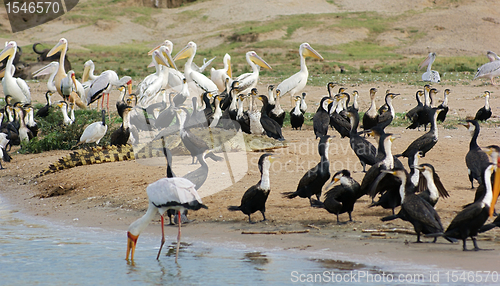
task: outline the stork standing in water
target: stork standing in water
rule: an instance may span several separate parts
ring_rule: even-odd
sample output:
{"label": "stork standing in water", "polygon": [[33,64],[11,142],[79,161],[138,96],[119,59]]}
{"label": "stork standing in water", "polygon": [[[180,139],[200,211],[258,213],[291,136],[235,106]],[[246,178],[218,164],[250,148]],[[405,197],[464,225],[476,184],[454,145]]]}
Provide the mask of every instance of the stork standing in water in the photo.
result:
{"label": "stork standing in water", "polygon": [[207,208],[202,202],[200,197],[197,192],[193,183],[185,178],[174,177],[172,178],[163,178],[149,185],[146,189],[149,201],[149,206],[146,214],[134,222],[129,226],[127,236],[128,236],[126,260],[130,258],[133,262],[137,240],[140,234],[147,226],[154,217],[158,211],[161,217],[162,238],[160,248],[158,252],[157,258],[158,260],[162,249],[165,242],[164,227],[164,213],[170,209],[176,210],[179,218],[176,256],[175,261],[177,263],[180,244],[181,232],[181,214],[186,210],[197,210],[201,208]]}

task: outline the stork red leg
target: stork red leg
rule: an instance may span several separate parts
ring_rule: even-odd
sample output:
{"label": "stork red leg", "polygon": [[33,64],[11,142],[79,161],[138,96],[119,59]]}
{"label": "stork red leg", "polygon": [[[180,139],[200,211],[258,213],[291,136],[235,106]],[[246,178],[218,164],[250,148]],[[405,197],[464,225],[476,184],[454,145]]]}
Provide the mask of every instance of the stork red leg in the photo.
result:
{"label": "stork red leg", "polygon": [[176,254],[175,263],[177,263],[179,250],[180,246],[181,230],[181,213],[179,209],[178,214],[178,234],[177,241]]}
{"label": "stork red leg", "polygon": [[159,260],[159,257],[163,246],[165,242],[164,227],[164,217],[165,216],[161,215],[161,224],[162,234],[162,238],[160,247],[159,251],[157,255],[157,260]]}

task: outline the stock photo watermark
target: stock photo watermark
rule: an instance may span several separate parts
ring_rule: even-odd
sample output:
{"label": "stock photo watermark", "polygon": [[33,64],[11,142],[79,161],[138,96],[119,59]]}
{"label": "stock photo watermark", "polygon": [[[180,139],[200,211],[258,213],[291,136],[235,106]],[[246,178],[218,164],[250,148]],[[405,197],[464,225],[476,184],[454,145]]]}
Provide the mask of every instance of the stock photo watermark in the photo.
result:
{"label": "stock photo watermark", "polygon": [[378,272],[359,270],[354,270],[347,272],[337,272],[328,270],[318,273],[304,273],[297,271],[290,272],[290,281],[293,283],[378,283],[382,284],[399,283],[417,284],[426,283],[458,283],[462,284],[467,283],[499,283],[499,275],[497,271],[467,271],[463,270],[441,271],[424,271],[420,273],[392,273]]}
{"label": "stock photo watermark", "polygon": [[53,0],[49,1],[45,0],[4,0],[4,6],[6,10],[13,33],[19,32],[46,23],[59,17],[70,11],[72,9],[78,4],[79,0]]}

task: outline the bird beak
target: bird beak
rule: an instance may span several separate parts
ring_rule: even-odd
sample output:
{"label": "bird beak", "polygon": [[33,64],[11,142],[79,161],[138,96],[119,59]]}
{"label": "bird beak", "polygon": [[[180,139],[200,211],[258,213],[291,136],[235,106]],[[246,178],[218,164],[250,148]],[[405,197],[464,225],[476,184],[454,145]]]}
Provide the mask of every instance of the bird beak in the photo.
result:
{"label": "bird beak", "polygon": [[392,143],[396,138],[395,136],[394,136],[390,136],[390,138],[389,138]]}
{"label": "bird beak", "polygon": [[71,78],[73,82],[75,89],[77,88],[76,78],[74,73],[72,73]]}
{"label": "bird beak", "polygon": [[177,53],[173,59],[175,61],[190,57],[193,53],[193,48],[189,45],[187,45],[187,46]]}
{"label": "bird beak", "polygon": [[148,54],[150,57],[152,55],[154,51],[159,49],[163,44],[161,44],[157,46],[149,51]]}
{"label": "bird beak", "polygon": [[271,66],[266,62],[259,56],[256,54],[254,55],[252,55],[251,58],[252,62],[253,62],[258,65],[262,67],[267,69],[272,70]]}
{"label": "bird beak", "polygon": [[421,69],[429,64],[431,59],[430,54],[424,61],[420,63],[419,68],[420,69]]}
{"label": "bird beak", "polygon": [[169,64],[168,64],[166,59],[165,58],[162,54],[162,53],[158,51],[154,51],[153,54],[153,56],[157,63],[163,65],[167,67],[169,67]]}
{"label": "bird beak", "polygon": [[307,57],[311,57],[321,60],[325,59],[320,55],[320,54],[311,47],[307,45],[303,53],[303,56]]}
{"label": "bird beak", "polygon": [[170,51],[167,50],[169,49],[163,49],[162,52],[163,55],[168,62],[170,66],[177,70],[177,67],[173,59],[172,58]]}
{"label": "bird beak", "polygon": [[276,158],[272,156],[267,157],[269,158],[269,162],[272,163],[274,162]]}
{"label": "bird beak", "polygon": [[129,231],[127,235],[128,236],[127,247],[126,260],[128,260],[130,254],[130,259],[133,260],[134,258],[135,249],[138,237],[139,236],[132,235]]}
{"label": "bird beak", "polygon": [[227,74],[231,80],[232,77],[232,74],[231,61],[232,60],[228,59],[228,67]]}
{"label": "bird beak", "polygon": [[497,168],[500,164],[500,157],[497,161],[497,163],[494,181],[493,188],[493,194],[492,201],[490,205],[489,214],[490,218],[493,214],[495,205],[497,201],[498,197],[500,193],[500,170]]}
{"label": "bird beak", "polygon": [[47,57],[49,57],[53,55],[59,51],[61,51],[63,49],[67,42],[62,39],[47,53]]}
{"label": "bird beak", "polygon": [[8,57],[13,55],[15,51],[14,46],[14,45],[9,43],[2,51],[0,54],[0,61]]}
{"label": "bird beak", "polygon": [[339,179],[335,177],[334,177],[330,183],[329,183],[325,189],[326,190],[330,189],[335,183],[339,181]]}
{"label": "bird beak", "polygon": [[132,80],[129,80],[127,83],[128,93],[131,94],[132,92]]}

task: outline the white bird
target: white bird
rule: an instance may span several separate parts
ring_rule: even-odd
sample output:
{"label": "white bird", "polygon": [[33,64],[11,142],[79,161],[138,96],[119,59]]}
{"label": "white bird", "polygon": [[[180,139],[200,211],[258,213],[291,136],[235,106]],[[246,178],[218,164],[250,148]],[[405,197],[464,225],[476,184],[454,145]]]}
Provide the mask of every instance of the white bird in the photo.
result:
{"label": "white bird", "polygon": [[[47,57],[53,56],[55,54],[60,51],[59,67],[56,74],[54,78],[54,82],[57,90],[62,97],[65,98],[61,90],[61,81],[68,76],[67,75],[64,69],[64,65],[65,57],[67,50],[68,46],[68,42],[65,38],[61,38],[57,44],[47,53]],[[81,108],[85,109],[87,105],[81,100],[85,95],[85,93],[82,86],[77,84],[75,92],[69,95],[69,101],[74,102]]]}
{"label": "white bird", "polygon": [[85,143],[94,143],[99,144],[100,140],[103,138],[107,131],[108,127],[106,124],[105,119],[105,115],[106,111],[104,109],[100,112],[102,112],[102,121],[95,122],[86,127],[80,138],[78,145]]}
{"label": "white bird", "polygon": [[67,100],[72,92],[76,92],[76,78],[75,73],[73,70],[69,70],[71,71],[68,71],[67,76],[61,80],[60,85],[61,85],[60,89],[63,96],[63,98]]}
{"label": "white bird", "polygon": [[154,64],[156,69],[155,73],[147,76],[138,86],[138,105],[142,107],[146,107],[150,104],[155,102],[160,91],[167,88],[166,87],[168,83],[169,73],[169,69],[162,69],[161,66],[168,67],[170,62],[172,64],[174,63],[172,59],[169,51],[163,46],[157,50],[153,51],[152,56],[152,60]]}
{"label": "white bird", "polygon": [[55,76],[58,71],[59,63],[55,61],[54,61],[32,73],[32,77],[37,77],[49,74],[49,77],[47,81],[47,86],[49,92],[50,90],[51,94],[53,94],[57,92],[57,88],[56,88],[54,80]]}
{"label": "white bird", "polygon": [[184,75],[188,83],[192,85],[193,90],[196,95],[200,95],[205,92],[209,92],[213,94],[218,94],[218,89],[217,85],[201,73],[193,69],[192,65],[194,57],[196,54],[197,47],[196,43],[190,41],[187,46],[177,53],[173,60],[176,61],[181,59],[188,58],[185,64]]}
{"label": "white bird", "polygon": [[17,50],[17,44],[15,41],[11,41],[6,44],[4,49],[0,53],[0,61],[8,57],[7,62],[5,66],[5,72],[4,76],[2,80],[3,91],[5,95],[11,95],[14,103],[18,102],[25,103],[31,103],[31,97],[29,87],[23,79],[13,77],[13,73],[12,71],[13,65],[13,61],[15,57]]}
{"label": "white bird", "polygon": [[127,85],[129,94],[131,93],[132,84],[132,80],[130,76],[126,76],[119,78],[116,72],[112,70],[106,70],[99,75],[92,83],[87,92],[86,97],[87,105],[89,105],[102,97],[103,99],[101,104],[101,108],[103,108],[104,96],[107,95],[107,109],[109,113],[109,93],[113,87],[119,87],[123,85]]}
{"label": "white bird", "polygon": [[235,80],[239,81],[238,93],[246,94],[256,87],[258,83],[259,75],[259,70],[260,70],[259,66],[270,70],[272,69],[270,65],[266,62],[254,51],[250,51],[246,53],[246,57],[247,63],[252,67],[252,73],[245,73],[237,77]]}
{"label": "white bird", "polygon": [[126,258],[128,261],[130,255],[131,260],[133,260],[138,237],[158,212],[161,217],[162,238],[160,248],[157,257],[158,260],[165,240],[164,229],[164,214],[169,209],[176,210],[179,216],[176,259],[175,261],[177,264],[178,252],[180,243],[181,231],[180,215],[186,210],[197,210],[201,208],[208,208],[202,202],[200,197],[195,188],[195,184],[187,179],[180,177],[175,177],[171,178],[163,178],[149,185],[146,189],[149,201],[149,205],[146,214],[131,224],[128,229],[127,253]]}
{"label": "white bird", "polygon": [[55,103],[56,106],[60,108],[63,115],[63,124],[66,125],[71,125],[73,122],[69,116],[68,115],[68,106],[67,102],[63,101],[59,101]]}
{"label": "white bird", "polygon": [[473,80],[477,79],[478,78],[489,78],[492,85],[495,85],[494,80],[494,78],[500,76],[500,58],[493,52],[488,50],[487,54],[487,58],[491,61],[479,67]]}
{"label": "white bird", "polygon": [[[225,90],[226,86],[226,80],[228,77],[231,81],[232,77],[231,58],[229,54],[226,53],[223,59],[223,61],[224,67],[221,69],[217,69],[211,68],[211,80],[217,85],[219,92],[221,92]],[[230,81],[228,84],[230,85]]]}
{"label": "white bird", "polygon": [[423,74],[422,75],[422,81],[428,81],[434,83],[440,82],[440,77],[439,72],[435,71],[436,70],[431,70],[431,67],[436,58],[436,53],[432,52],[431,52],[425,60],[419,65],[419,69],[420,69],[427,65],[427,71]]}
{"label": "white bird", "polygon": [[281,92],[282,96],[288,93],[290,94],[291,102],[293,101],[295,94],[300,93],[306,85],[308,78],[308,70],[306,64],[305,57],[312,57],[318,59],[323,60],[323,57],[317,52],[307,43],[302,43],[299,48],[300,62],[301,67],[300,71],[296,73],[279,84],[277,87]]}
{"label": "white bird", "polygon": [[5,149],[7,144],[9,143],[9,139],[7,139],[7,136],[9,136],[5,133],[0,133],[0,170],[4,169],[1,162],[2,160],[8,162],[10,161],[10,156],[6,153]]}
{"label": "white bird", "polygon": [[95,65],[93,61],[91,60],[89,60],[84,63],[84,71],[82,75],[82,85],[86,85],[90,86],[91,82],[97,78],[96,74],[95,76],[94,73],[95,69]]}
{"label": "white bird", "polygon": [[14,108],[17,118],[19,118],[19,123],[20,125],[18,130],[19,132],[19,137],[22,143],[23,142],[28,143],[29,141],[33,136],[31,130],[27,127],[26,122],[26,117],[27,115],[23,108],[16,106]]}

